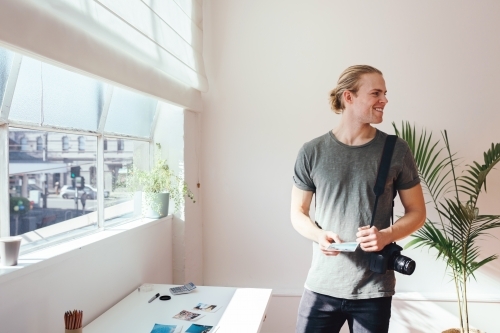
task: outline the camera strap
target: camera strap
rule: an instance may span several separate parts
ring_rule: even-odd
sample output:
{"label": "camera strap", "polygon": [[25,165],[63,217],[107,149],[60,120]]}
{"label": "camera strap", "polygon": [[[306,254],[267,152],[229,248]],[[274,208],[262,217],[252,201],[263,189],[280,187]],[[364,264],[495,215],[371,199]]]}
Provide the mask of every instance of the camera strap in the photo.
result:
{"label": "camera strap", "polygon": [[[375,185],[373,189],[376,196],[370,225],[370,229],[374,224],[375,216],[379,197],[384,193],[385,185],[390,167],[392,157],[395,145],[398,137],[395,135],[388,135],[385,142],[380,162],[376,181]],[[391,213],[391,220],[393,224],[393,217]],[[393,198],[395,197],[395,193],[393,193]],[[394,201],[393,204],[394,207]]]}

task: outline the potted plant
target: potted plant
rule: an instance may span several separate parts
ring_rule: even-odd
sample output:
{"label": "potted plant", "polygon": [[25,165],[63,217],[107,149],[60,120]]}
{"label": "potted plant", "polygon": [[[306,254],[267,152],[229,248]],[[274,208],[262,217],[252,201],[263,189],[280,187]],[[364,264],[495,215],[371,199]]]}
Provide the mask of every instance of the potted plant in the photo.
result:
{"label": "potted plant", "polygon": [[193,193],[189,188],[186,182],[171,169],[168,164],[166,159],[161,157],[161,145],[157,142],[153,168],[148,171],[141,170],[134,166],[128,168],[124,186],[129,191],[135,192],[139,190],[143,192],[143,216],[154,218],[159,218],[168,215],[169,203],[171,200],[175,205],[175,212],[179,212],[186,196],[194,202],[195,202]]}
{"label": "potted plant", "polygon": [[407,122],[402,124],[401,131],[393,124],[396,134],[407,142],[414,156],[418,169],[422,186],[430,200],[429,205],[437,213],[438,221],[428,219],[423,227],[413,235],[414,239],[407,244],[405,248],[414,247],[425,247],[437,250],[437,258],[441,258],[445,263],[455,283],[460,322],[460,330],[447,330],[446,333],[459,332],[480,332],[469,327],[467,292],[467,284],[471,277],[475,278],[474,272],[485,264],[497,259],[498,255],[492,255],[480,260],[480,249],[476,242],[479,238],[488,234],[488,230],[500,227],[500,215],[481,215],[477,206],[479,195],[486,191],[486,179],[489,173],[500,160],[500,143],[494,144],[484,153],[484,159],[482,163],[474,162],[466,167],[461,176],[457,174],[456,154],[452,155],[446,129],[442,134],[443,142],[435,139],[423,129],[418,137],[415,128]]}

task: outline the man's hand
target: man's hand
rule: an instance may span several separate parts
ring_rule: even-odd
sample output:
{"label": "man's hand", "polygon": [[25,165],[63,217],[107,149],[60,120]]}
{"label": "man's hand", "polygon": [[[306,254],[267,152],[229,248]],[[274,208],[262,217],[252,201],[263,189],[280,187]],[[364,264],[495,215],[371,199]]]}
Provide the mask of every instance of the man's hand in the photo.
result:
{"label": "man's hand", "polygon": [[340,252],[341,251],[336,251],[328,248],[331,243],[342,243],[342,241],[337,234],[331,231],[322,231],[319,236],[317,241],[319,245],[319,247],[323,254],[329,256],[337,256]]}
{"label": "man's hand", "polygon": [[356,240],[360,245],[361,249],[367,252],[374,252],[382,250],[386,245],[390,243],[390,241],[387,236],[387,235],[380,231],[374,226],[370,228],[369,226],[364,226],[359,228],[356,234],[357,238]]}

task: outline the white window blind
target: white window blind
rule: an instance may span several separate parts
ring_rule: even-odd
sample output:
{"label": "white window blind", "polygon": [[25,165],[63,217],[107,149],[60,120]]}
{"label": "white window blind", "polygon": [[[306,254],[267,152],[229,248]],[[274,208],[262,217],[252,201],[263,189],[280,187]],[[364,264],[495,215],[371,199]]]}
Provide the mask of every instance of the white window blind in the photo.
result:
{"label": "white window blind", "polygon": [[40,60],[66,66],[73,70],[80,71],[123,85],[194,110],[201,110],[201,97],[200,92],[208,89],[202,58],[202,9],[200,0],[10,0],[2,0],[2,10],[0,10],[0,43],[10,48],[27,55],[38,56]]}

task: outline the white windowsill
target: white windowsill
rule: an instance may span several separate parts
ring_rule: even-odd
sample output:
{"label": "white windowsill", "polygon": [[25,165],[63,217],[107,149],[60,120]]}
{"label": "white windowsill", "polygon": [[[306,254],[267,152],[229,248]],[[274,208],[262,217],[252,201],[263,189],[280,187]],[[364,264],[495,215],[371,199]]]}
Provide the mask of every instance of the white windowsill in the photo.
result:
{"label": "white windowsill", "polygon": [[172,220],[172,214],[164,218],[158,219],[141,218],[122,224],[109,227],[86,236],[70,240],[66,242],[21,255],[19,258],[17,266],[0,266],[0,283],[19,277],[50,266],[59,263],[72,257],[84,250],[89,245],[111,237],[115,237],[127,231],[136,229],[149,227],[168,219]]}

